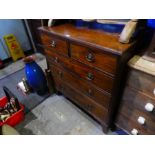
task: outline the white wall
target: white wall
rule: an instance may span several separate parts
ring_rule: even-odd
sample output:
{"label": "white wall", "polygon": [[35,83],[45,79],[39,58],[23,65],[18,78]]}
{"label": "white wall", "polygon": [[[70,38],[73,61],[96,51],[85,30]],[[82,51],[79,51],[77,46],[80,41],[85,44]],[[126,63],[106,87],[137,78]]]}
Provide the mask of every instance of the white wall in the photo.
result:
{"label": "white wall", "polygon": [[0,38],[3,43],[3,46],[4,44],[6,51],[7,49],[7,54],[6,52],[2,46],[0,42],[0,59],[2,59],[2,60],[7,58],[11,56],[8,55],[10,55],[4,41],[3,36],[9,34],[14,34],[19,42],[21,46],[24,51],[32,49],[31,48],[31,47],[26,33],[23,25],[22,20],[18,19],[0,19]]}

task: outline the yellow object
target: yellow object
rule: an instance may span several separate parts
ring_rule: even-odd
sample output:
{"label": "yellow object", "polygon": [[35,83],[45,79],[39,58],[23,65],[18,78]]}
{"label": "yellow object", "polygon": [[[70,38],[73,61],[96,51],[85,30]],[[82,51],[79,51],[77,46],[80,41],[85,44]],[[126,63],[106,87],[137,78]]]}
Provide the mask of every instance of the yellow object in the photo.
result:
{"label": "yellow object", "polygon": [[15,129],[9,125],[5,124],[1,127],[2,129],[2,133],[0,134],[5,135],[19,135],[19,132]]}
{"label": "yellow object", "polygon": [[20,58],[21,58],[25,57],[24,53],[19,43],[16,38],[13,34],[9,34],[9,35],[4,36],[4,39],[11,55],[13,60],[15,61],[19,59]]}

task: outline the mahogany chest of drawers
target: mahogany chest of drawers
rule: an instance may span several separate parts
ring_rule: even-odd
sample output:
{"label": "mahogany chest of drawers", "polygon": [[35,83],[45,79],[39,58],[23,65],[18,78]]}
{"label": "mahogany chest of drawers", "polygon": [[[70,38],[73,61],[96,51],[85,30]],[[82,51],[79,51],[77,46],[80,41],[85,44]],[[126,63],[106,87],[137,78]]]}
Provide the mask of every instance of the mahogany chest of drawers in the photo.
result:
{"label": "mahogany chest of drawers", "polygon": [[118,116],[117,114],[116,121],[116,126],[126,131],[127,133],[135,135],[150,135],[155,134],[155,109],[154,111],[155,103],[155,63],[149,62],[139,57],[137,57],[137,61],[135,58],[136,61],[131,61],[135,59],[134,58],[131,60],[129,64],[130,66],[127,78],[127,83],[125,89],[119,109]]}
{"label": "mahogany chest of drawers", "polygon": [[135,47],[136,43],[134,42],[131,44],[122,44],[118,42],[119,38],[118,34],[112,34],[106,33],[102,31],[85,28],[78,28],[73,25],[69,24],[63,24],[58,26],[48,27],[41,27],[38,29],[39,31],[42,44],[47,60],[48,65],[51,70],[55,89],[71,100],[79,107],[99,122],[102,126],[104,132],[107,132],[112,122],[114,113],[117,108],[118,101],[122,78],[124,68],[126,63],[133,54]]}

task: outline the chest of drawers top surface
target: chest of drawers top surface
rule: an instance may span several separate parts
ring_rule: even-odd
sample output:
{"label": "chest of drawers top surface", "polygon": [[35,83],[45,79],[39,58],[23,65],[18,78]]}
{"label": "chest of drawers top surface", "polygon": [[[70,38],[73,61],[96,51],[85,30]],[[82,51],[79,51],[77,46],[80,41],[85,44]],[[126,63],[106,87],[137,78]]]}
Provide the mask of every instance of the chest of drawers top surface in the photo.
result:
{"label": "chest of drawers top surface", "polygon": [[42,31],[46,32],[50,35],[51,34],[55,35],[58,37],[75,42],[77,41],[80,43],[95,48],[93,47],[100,49],[117,55],[121,55],[129,49],[134,43],[134,42],[131,44],[123,44],[118,41],[119,39],[119,34],[115,34],[107,33],[103,31],[99,30],[95,30],[86,28],[78,28],[71,24],[65,24],[61,25],[52,27],[40,27],[39,30]]}

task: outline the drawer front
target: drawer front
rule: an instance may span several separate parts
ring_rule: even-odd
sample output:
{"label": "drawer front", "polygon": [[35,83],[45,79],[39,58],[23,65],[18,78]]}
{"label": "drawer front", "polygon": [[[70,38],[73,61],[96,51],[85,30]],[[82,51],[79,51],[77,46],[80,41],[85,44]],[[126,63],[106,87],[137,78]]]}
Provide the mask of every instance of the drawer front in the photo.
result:
{"label": "drawer front", "polygon": [[52,49],[54,52],[59,52],[61,54],[68,55],[68,49],[67,42],[64,40],[62,40],[54,36],[43,33],[40,34],[42,35],[40,35],[42,43],[43,43],[43,47]]}
{"label": "drawer front", "polygon": [[106,124],[107,116],[107,110],[106,110],[101,106],[99,105],[91,99],[83,94],[72,87],[70,87],[70,86],[54,77],[55,84],[57,89],[62,92],[65,96],[71,99],[72,101],[91,115],[102,124]]}
{"label": "drawer front", "polygon": [[106,75],[101,72],[91,68],[76,61],[72,60],[71,59],[60,56],[57,54],[53,52],[45,50],[48,55],[47,54],[47,59],[49,63],[53,63],[59,66],[66,68],[71,71],[77,74],[80,78],[84,79],[90,83],[91,84],[93,84],[99,88],[110,93],[112,92],[112,91],[114,80],[112,77]]}
{"label": "drawer front", "polygon": [[86,64],[99,70],[109,74],[113,76],[114,76],[116,72],[117,62],[117,58],[111,55],[103,53],[104,52],[98,51],[93,51],[85,47],[80,46],[72,44],[70,45],[71,57],[81,62]]}
{"label": "drawer front", "polygon": [[[130,108],[129,106],[125,105],[121,107],[121,112],[123,112],[118,115],[122,115],[126,117],[127,119],[127,121],[132,122],[138,127],[142,130],[145,130],[151,132],[155,134],[155,118],[153,119],[149,117],[149,116],[142,112],[136,109]],[[142,119],[145,119],[144,123],[143,121],[142,123]]]}
{"label": "drawer front", "polygon": [[120,113],[119,112],[115,125],[116,123],[116,126],[124,130],[129,134],[132,134],[133,129],[136,129],[138,131],[138,135],[154,135],[155,133],[147,128],[146,129],[141,127],[140,125],[134,122],[127,117]]}
{"label": "drawer front", "polygon": [[[126,87],[123,95],[123,98],[122,98],[122,103],[120,107],[122,106],[122,107],[126,105],[133,109],[132,110],[136,109],[149,116],[150,118],[155,119],[155,111],[154,108],[152,108],[152,107],[155,107],[155,100],[152,98],[139,91],[138,91],[135,89],[128,86]],[[120,108],[120,112],[124,113],[124,111],[123,110],[121,110],[121,108]],[[152,107],[149,106],[152,105]],[[152,111],[151,111],[151,108],[152,108]]]}
{"label": "drawer front", "polygon": [[142,91],[143,92],[153,97],[154,99],[155,97],[155,77],[152,76],[148,74],[144,73],[140,71],[135,70],[131,70],[128,76],[128,80],[127,81],[128,85],[130,85],[130,86]]}
{"label": "drawer front", "polygon": [[82,80],[81,80],[76,76],[72,74],[74,73],[64,71],[64,68],[63,70],[58,67],[57,67],[54,65],[51,66],[51,71],[53,76],[60,79],[73,87],[86,95],[91,98],[95,101],[97,102],[105,108],[107,109],[108,108],[111,96],[107,94],[105,94],[105,93],[98,90],[92,86],[91,86],[86,82]]}

